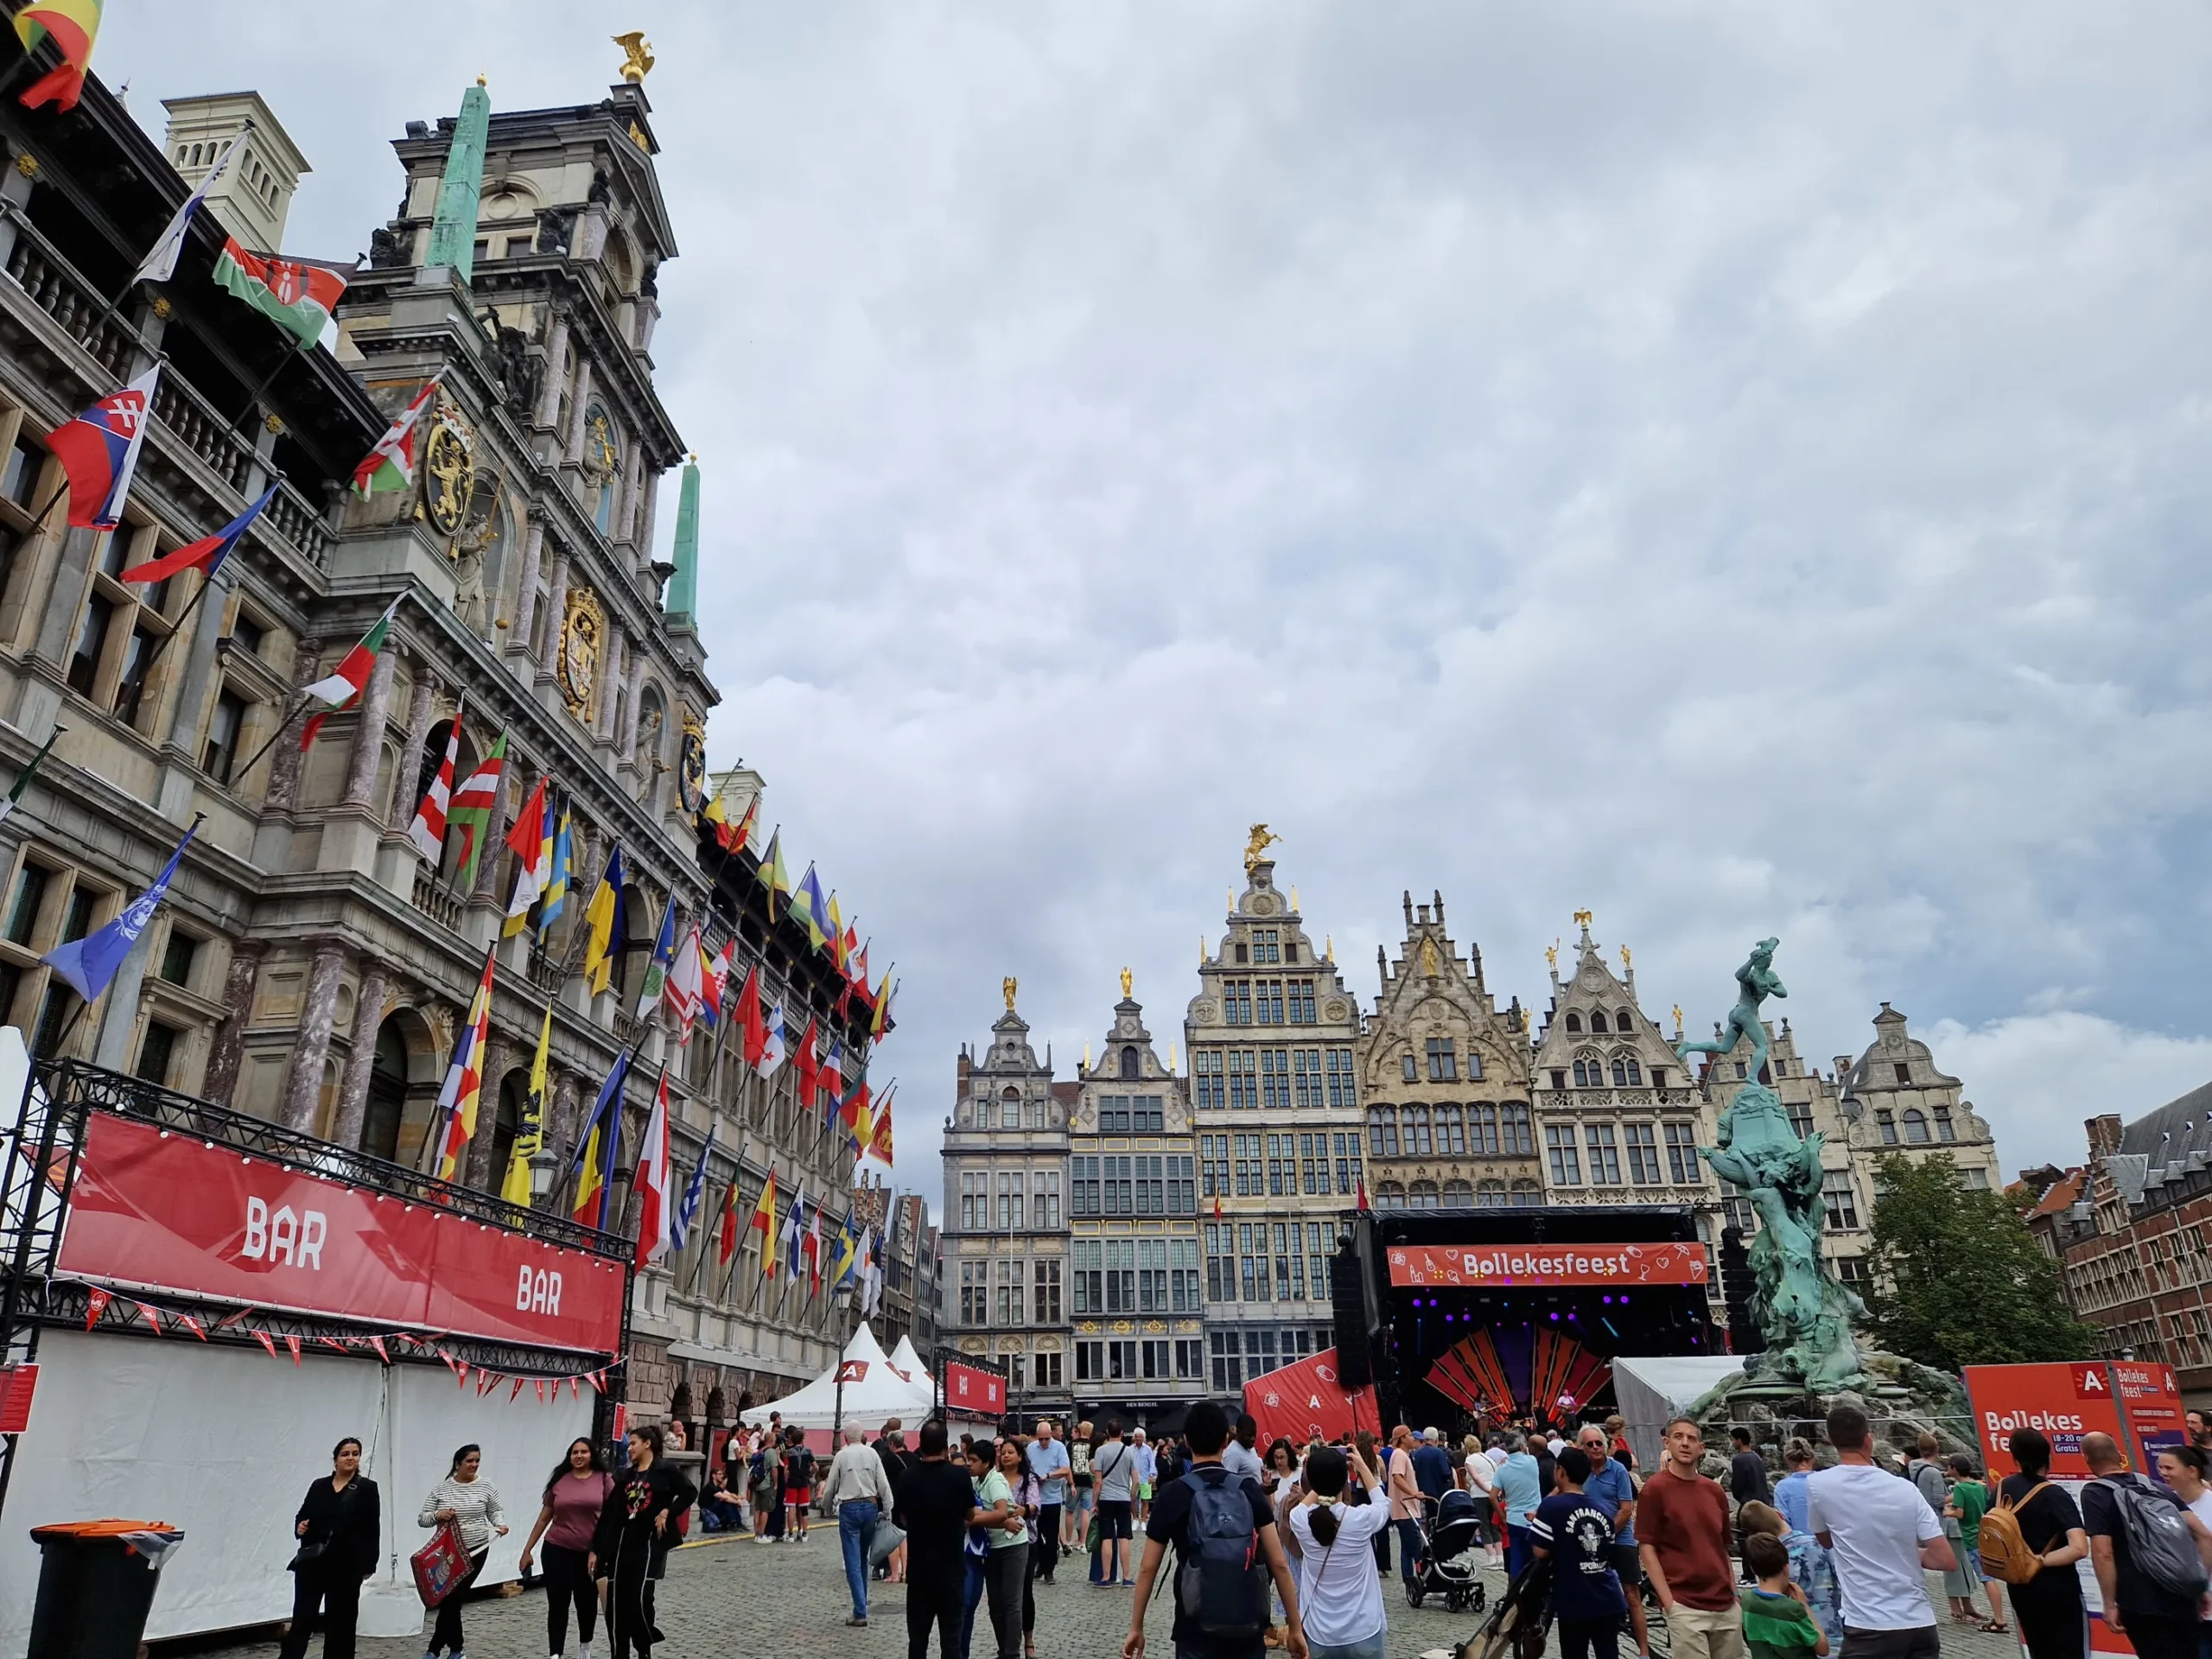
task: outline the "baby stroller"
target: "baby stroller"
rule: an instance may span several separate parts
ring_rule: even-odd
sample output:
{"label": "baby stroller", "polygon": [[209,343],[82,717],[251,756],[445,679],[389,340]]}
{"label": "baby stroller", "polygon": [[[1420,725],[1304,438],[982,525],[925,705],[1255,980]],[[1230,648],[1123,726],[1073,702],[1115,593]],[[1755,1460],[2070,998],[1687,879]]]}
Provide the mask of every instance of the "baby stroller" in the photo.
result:
{"label": "baby stroller", "polygon": [[1408,1603],[1417,1609],[1430,1597],[1441,1595],[1449,1611],[1481,1611],[1487,1596],[1478,1574],[1479,1512],[1474,1495],[1456,1490],[1446,1492],[1432,1510],[1424,1503],[1423,1536],[1414,1577],[1406,1583]]}

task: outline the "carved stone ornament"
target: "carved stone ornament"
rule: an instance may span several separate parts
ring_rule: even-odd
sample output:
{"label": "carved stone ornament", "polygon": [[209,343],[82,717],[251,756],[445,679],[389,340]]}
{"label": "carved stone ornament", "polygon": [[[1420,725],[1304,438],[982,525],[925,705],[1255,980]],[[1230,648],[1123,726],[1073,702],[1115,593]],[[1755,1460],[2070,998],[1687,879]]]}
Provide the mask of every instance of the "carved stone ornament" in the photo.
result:
{"label": "carved stone ornament", "polygon": [[429,524],[442,535],[456,536],[464,525],[476,489],[475,435],[450,404],[440,404],[424,446],[422,468],[422,512]]}
{"label": "carved stone ornament", "polygon": [[1249,907],[1251,913],[1259,916],[1269,916],[1274,913],[1275,904],[1273,899],[1265,894],[1258,894],[1251,900]]}
{"label": "carved stone ornament", "polygon": [[606,633],[605,614],[599,598],[589,588],[579,585],[569,588],[562,620],[556,664],[556,680],[571,715],[588,722],[594,705]]}
{"label": "carved stone ornament", "polygon": [[695,814],[703,810],[706,801],[707,773],[703,727],[697,716],[687,709],[682,715],[683,737],[680,752],[677,779],[681,802],[685,810]]}
{"label": "carved stone ornament", "polygon": [[1349,1017],[1349,1006],[1342,1001],[1332,1000],[1325,1005],[1325,1015],[1330,1021],[1338,1021]]}

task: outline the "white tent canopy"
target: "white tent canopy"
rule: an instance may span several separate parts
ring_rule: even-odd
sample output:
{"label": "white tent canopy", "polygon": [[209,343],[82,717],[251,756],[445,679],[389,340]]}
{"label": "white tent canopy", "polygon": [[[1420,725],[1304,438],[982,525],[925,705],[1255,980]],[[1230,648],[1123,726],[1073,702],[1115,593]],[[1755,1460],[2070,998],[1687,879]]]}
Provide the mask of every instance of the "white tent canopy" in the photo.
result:
{"label": "white tent canopy", "polygon": [[[927,1376],[916,1366],[914,1382],[900,1379],[867,1323],[862,1323],[847,1345],[841,1358],[845,1363],[858,1362],[860,1370],[844,1383],[842,1403],[844,1421],[873,1426],[893,1415],[917,1419],[929,1414],[931,1392]],[[792,1394],[741,1413],[741,1421],[749,1427],[765,1427],[772,1413],[779,1414],[785,1427],[809,1430],[828,1430],[836,1424],[838,1404],[837,1369],[834,1367]]]}
{"label": "white tent canopy", "polygon": [[889,1357],[888,1363],[893,1372],[927,1392],[933,1392],[934,1381],[912,1344],[910,1336],[902,1335]]}
{"label": "white tent canopy", "polygon": [[1645,1470],[1656,1470],[1662,1459],[1665,1424],[1722,1382],[1745,1370],[1745,1359],[1739,1356],[1694,1355],[1643,1357],[1620,1357],[1612,1361],[1616,1395],[1633,1452]]}

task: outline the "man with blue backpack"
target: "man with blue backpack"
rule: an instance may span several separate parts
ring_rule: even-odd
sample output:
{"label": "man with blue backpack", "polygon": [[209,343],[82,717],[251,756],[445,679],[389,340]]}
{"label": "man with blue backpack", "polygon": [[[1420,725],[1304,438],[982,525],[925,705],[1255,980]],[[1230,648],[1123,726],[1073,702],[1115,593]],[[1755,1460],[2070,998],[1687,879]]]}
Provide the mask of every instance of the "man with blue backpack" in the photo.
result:
{"label": "man with blue backpack", "polygon": [[1184,1433],[1191,1456],[1184,1474],[1157,1491],[1135,1588],[1130,1630],[1122,1648],[1123,1659],[1142,1659],[1146,1649],[1145,1614],[1168,1546],[1174,1548],[1173,1642],[1175,1659],[1262,1659],[1270,1614],[1269,1586],[1280,1594],[1287,1616],[1285,1645],[1289,1659],[1307,1659],[1295,1585],[1276,1534],[1271,1505],[1257,1481],[1231,1474],[1223,1465],[1223,1452],[1230,1437],[1230,1419],[1218,1403],[1205,1400],[1190,1408]]}
{"label": "man with blue backpack", "polygon": [[2126,1636],[2141,1659],[2195,1659],[2202,1637],[2197,1616],[2212,1566],[2212,1531],[2169,1489],[2127,1469],[2125,1458],[2112,1436],[2094,1431],[2082,1437],[2081,1453],[2094,1478],[2081,1492],[2082,1511],[2107,1629]]}

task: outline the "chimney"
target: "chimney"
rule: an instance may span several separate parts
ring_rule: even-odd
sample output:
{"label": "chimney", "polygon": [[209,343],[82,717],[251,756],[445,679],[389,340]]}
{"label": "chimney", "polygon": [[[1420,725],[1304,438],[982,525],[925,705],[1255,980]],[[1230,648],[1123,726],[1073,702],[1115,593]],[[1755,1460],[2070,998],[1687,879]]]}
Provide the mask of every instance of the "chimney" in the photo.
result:
{"label": "chimney", "polygon": [[2085,1122],[2085,1128],[2089,1154],[2094,1158],[2101,1159],[2116,1154],[2120,1149],[2122,1127],[2120,1114],[2101,1114]]}
{"label": "chimney", "polygon": [[169,122],[162,149],[187,185],[197,188],[234,137],[250,124],[253,130],[206,199],[223,228],[252,251],[280,252],[289,205],[300,178],[312,168],[257,91],[163,99]]}

